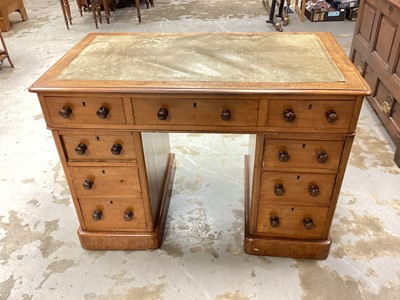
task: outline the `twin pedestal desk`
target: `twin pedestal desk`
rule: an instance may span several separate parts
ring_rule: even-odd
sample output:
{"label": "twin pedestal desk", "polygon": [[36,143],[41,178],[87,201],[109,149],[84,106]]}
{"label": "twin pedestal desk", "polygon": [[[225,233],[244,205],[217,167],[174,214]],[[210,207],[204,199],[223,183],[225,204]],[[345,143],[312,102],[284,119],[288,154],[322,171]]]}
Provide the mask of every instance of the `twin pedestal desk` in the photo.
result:
{"label": "twin pedestal desk", "polygon": [[370,93],[369,88],[332,36],[327,33],[213,33],[177,34],[101,34],[88,35],[30,87],[30,92],[37,92],[48,128],[52,131],[80,224],[78,235],[84,249],[105,249],[138,250],[155,249],[161,246],[175,170],[174,155],[170,153],[169,132],[235,133],[250,134],[249,154],[244,157],[245,195],[245,232],[244,249],[249,254],[321,259],[328,257],[331,241],[329,233],[354,136],[363,97]]}

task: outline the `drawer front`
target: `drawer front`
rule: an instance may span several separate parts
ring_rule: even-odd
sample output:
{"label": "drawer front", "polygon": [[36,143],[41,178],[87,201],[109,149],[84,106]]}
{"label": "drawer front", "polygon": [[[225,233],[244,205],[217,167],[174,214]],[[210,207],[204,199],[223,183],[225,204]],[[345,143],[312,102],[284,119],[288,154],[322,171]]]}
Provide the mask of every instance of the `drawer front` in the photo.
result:
{"label": "drawer front", "polygon": [[54,126],[66,126],[82,124],[108,125],[115,124],[126,124],[126,120],[122,98],[88,97],[46,97],[45,99],[51,120],[51,124]]}
{"label": "drawer front", "polygon": [[141,191],[138,173],[136,165],[129,167],[70,167],[70,172],[76,193],[78,197],[104,196],[121,195],[128,195],[137,197],[141,197]]}
{"label": "drawer front", "polygon": [[182,125],[239,126],[257,126],[258,110],[258,100],[236,100],[204,99],[134,99],[132,102],[134,112],[135,124],[144,125],[155,125],[159,124]]}
{"label": "drawer front", "polygon": [[85,224],[86,230],[91,231],[146,231],[146,224],[144,214],[143,203],[141,198],[122,196],[117,197],[79,198],[80,206]]}
{"label": "drawer front", "polygon": [[348,131],[352,119],[355,102],[353,101],[342,101],[292,100],[270,100],[268,106],[267,122],[266,123],[267,127],[280,127],[286,129],[286,130],[292,128],[295,130],[302,129],[308,129],[316,132],[320,132],[329,130],[335,132],[344,132]]}
{"label": "drawer front", "polygon": [[302,173],[276,172],[263,172],[262,174],[260,190],[260,201],[270,204],[312,205],[316,206],[329,207],[336,176],[332,174]]}
{"label": "drawer front", "polygon": [[271,236],[275,236],[291,238],[300,238],[321,239],[324,229],[326,217],[328,212],[328,208],[313,207],[291,206],[269,205],[271,204],[260,203],[258,215],[257,228],[258,232]]}
{"label": "drawer front", "polygon": [[344,143],[340,141],[324,141],[302,140],[289,140],[265,139],[263,164],[263,168],[267,170],[276,169],[289,170],[295,168],[302,169],[306,168],[313,169],[319,169],[334,172],[337,170],[340,160]]}
{"label": "drawer front", "polygon": [[78,161],[99,160],[103,161],[110,160],[114,161],[117,160],[135,160],[136,158],[134,143],[132,135],[114,132],[107,135],[102,134],[98,135],[82,134],[64,134],[60,137],[63,143],[67,161]]}

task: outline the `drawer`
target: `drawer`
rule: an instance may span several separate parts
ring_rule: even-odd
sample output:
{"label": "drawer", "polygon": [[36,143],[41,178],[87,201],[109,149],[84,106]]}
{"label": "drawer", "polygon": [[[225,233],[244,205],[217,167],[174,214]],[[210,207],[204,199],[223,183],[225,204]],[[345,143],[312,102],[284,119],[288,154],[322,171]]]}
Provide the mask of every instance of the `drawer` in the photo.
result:
{"label": "drawer", "polygon": [[260,201],[272,204],[310,205],[317,206],[329,207],[332,193],[335,182],[336,175],[332,174],[304,173],[274,172],[263,172],[261,177],[260,196]]}
{"label": "drawer", "polygon": [[265,139],[264,149],[263,166],[264,170],[272,170],[279,169],[284,170],[301,169],[315,169],[324,170],[328,172],[336,172],[339,164],[344,144],[342,141],[323,141],[305,140]]}
{"label": "drawer", "polygon": [[235,100],[213,99],[145,99],[133,99],[132,103],[134,112],[135,124],[152,125],[158,124],[183,125],[238,126],[257,126],[258,112],[258,100]]}
{"label": "drawer", "polygon": [[137,197],[141,197],[141,191],[137,167],[136,165],[129,167],[70,167],[70,173],[74,186],[75,191],[78,197],[104,196],[121,195],[128,195]]}
{"label": "drawer", "polygon": [[142,199],[134,197],[122,196],[117,197],[113,196],[108,197],[104,196],[105,197],[89,198],[83,198],[85,197],[78,198],[80,205],[86,229],[89,231],[146,231],[146,225]]}
{"label": "drawer", "polygon": [[117,97],[113,98],[99,97],[46,97],[45,99],[52,125],[55,126],[69,126],[72,124],[76,125],[89,124],[101,125],[122,124],[126,124],[126,119],[122,99]]}
{"label": "drawer", "polygon": [[268,109],[266,127],[279,127],[287,130],[291,128],[295,130],[301,129],[305,129],[317,132],[324,132],[328,131],[339,132],[347,132],[349,129],[353,114],[355,103],[354,101],[332,101],[304,100],[301,99],[297,100],[270,100],[268,103]]}
{"label": "drawer", "polygon": [[271,205],[264,203],[260,203],[257,222],[257,232],[272,236],[292,238],[300,238],[321,239],[322,237],[325,225],[328,208],[314,207],[290,206]]}
{"label": "drawer", "polygon": [[135,160],[136,158],[134,143],[132,134],[129,132],[114,132],[97,134],[84,133],[80,134],[77,132],[73,133],[63,132],[60,137],[63,144],[67,161],[79,161],[98,160],[105,161],[109,160],[113,161],[118,160]]}

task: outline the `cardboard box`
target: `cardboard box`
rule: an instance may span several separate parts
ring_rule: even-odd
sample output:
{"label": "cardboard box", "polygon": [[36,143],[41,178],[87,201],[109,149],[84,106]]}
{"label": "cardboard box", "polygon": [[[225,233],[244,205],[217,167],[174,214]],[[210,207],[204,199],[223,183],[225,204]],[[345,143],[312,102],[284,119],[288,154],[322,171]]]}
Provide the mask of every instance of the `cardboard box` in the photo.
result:
{"label": "cardboard box", "polygon": [[345,9],[341,9],[332,11],[322,11],[321,9],[317,9],[310,11],[306,9],[305,12],[306,17],[312,22],[316,22],[335,21],[344,21],[345,17]]}

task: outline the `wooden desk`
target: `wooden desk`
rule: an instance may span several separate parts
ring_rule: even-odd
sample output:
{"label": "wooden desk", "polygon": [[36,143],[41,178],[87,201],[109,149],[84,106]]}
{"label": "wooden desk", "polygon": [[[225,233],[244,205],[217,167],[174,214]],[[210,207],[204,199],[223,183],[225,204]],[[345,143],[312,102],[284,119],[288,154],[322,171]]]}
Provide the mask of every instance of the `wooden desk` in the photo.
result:
{"label": "wooden desk", "polygon": [[331,243],[329,232],[352,143],[363,97],[370,92],[362,78],[330,34],[326,33],[236,33],[210,33],[206,34],[90,34],[31,86],[30,91],[37,92],[47,125],[52,131],[69,186],[80,224],[78,232],[82,247],[89,249],[155,249],[161,245],[174,171],[174,156],[170,153],[168,132],[239,133],[250,134],[249,154],[245,160],[245,188],[246,208],[244,249],[251,254],[323,259],[327,257]]}

